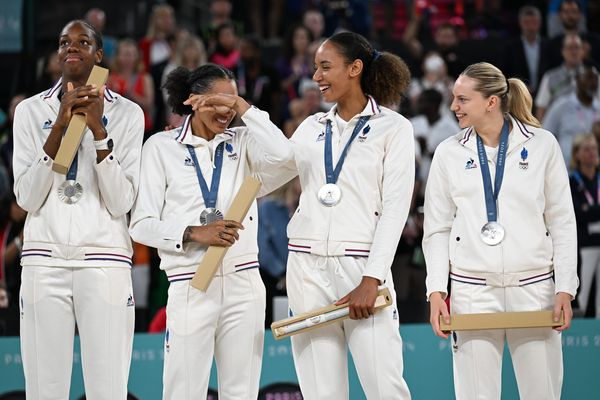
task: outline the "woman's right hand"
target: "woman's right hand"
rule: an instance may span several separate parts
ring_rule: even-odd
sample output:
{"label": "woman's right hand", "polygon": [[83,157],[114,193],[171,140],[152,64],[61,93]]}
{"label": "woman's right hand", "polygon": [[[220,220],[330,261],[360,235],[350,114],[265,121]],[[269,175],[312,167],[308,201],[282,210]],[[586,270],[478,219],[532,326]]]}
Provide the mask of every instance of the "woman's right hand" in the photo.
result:
{"label": "woman's right hand", "polygon": [[430,296],[429,300],[430,306],[430,322],[433,330],[436,335],[445,339],[449,337],[449,332],[445,332],[440,330],[440,326],[439,319],[440,315],[443,317],[446,324],[450,324],[450,317],[447,305],[444,300],[441,292],[433,292]]}
{"label": "woman's right hand", "polygon": [[228,247],[234,244],[239,238],[238,230],[245,228],[241,224],[232,220],[219,220],[203,226],[188,226],[184,233],[184,242],[192,241],[200,244],[204,246],[215,246]]}

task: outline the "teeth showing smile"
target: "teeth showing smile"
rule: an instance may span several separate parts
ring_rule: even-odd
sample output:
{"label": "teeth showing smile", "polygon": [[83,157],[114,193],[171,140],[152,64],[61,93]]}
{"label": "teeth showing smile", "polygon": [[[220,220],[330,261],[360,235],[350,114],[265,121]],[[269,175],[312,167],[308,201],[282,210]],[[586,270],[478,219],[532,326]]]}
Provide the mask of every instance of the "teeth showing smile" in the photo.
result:
{"label": "teeth showing smile", "polygon": [[227,123],[227,119],[225,118],[216,118],[218,122],[222,124],[226,124]]}
{"label": "teeth showing smile", "polygon": [[323,93],[329,89],[331,87],[328,85],[322,85],[324,86],[319,86],[319,88],[321,92],[322,93]]}

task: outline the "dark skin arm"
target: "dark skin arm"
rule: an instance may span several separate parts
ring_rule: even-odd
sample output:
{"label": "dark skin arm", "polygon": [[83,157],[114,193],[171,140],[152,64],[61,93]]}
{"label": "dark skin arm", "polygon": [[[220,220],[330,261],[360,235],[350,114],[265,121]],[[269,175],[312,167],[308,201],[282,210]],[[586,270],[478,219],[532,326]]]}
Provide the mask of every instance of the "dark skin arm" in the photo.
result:
{"label": "dark skin arm", "polygon": [[[86,85],[75,88],[71,82],[67,82],[67,92],[64,93],[61,99],[61,103],[57,118],[47,139],[43,147],[44,151],[53,159],[55,158],[61,143],[63,135],[71,119],[74,114],[83,114],[86,119],[86,123],[93,135],[95,141],[103,139],[107,137],[107,133],[102,122],[104,99],[104,86],[99,89],[94,85]],[[111,152],[108,150],[97,150],[97,163],[101,162]]]}
{"label": "dark skin arm", "polygon": [[239,238],[238,230],[245,228],[241,224],[232,220],[221,220],[202,226],[188,226],[184,232],[183,239],[183,243],[191,242],[195,242],[204,246],[215,246],[228,247],[234,244]]}
{"label": "dark skin arm", "polygon": [[361,282],[357,287],[335,303],[337,305],[348,303],[350,315],[350,319],[366,319],[375,313],[374,306],[378,292],[379,280],[373,277],[363,276]]}

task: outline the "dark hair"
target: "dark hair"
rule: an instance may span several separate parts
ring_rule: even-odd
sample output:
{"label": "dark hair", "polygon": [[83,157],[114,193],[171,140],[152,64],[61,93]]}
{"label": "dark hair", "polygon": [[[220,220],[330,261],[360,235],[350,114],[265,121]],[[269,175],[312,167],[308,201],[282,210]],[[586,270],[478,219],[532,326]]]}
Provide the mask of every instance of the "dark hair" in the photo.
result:
{"label": "dark hair", "polygon": [[215,81],[220,80],[235,80],[233,73],[223,66],[211,63],[207,63],[192,71],[190,71],[183,67],[178,67],[169,74],[163,88],[167,90],[168,96],[167,101],[173,112],[182,115],[190,114],[193,112],[191,107],[182,103],[192,94],[203,94],[211,90]]}
{"label": "dark hair", "polygon": [[564,4],[570,4],[568,3],[575,4],[580,12],[582,9],[580,2],[577,0],[562,0],[559,5],[559,9],[558,7],[559,12],[562,11],[562,8]]}
{"label": "dark hair", "polygon": [[325,41],[334,44],[349,65],[356,60],[361,60],[363,64],[363,70],[361,74],[361,87],[364,93],[368,94],[374,97],[377,102],[383,105],[388,105],[399,103],[410,82],[410,72],[404,61],[399,57],[388,52],[381,53],[374,49],[370,43],[362,36],[356,33],[350,32],[342,32],[331,37]]}
{"label": "dark hair", "polygon": [[92,32],[92,36],[96,44],[97,49],[103,49],[103,42],[102,35],[97,31],[95,27],[88,22],[84,20],[80,19],[76,19],[69,22],[63,27],[63,31],[67,26],[72,25],[77,23],[84,26]]}
{"label": "dark hair", "polygon": [[294,55],[295,50],[294,49],[294,35],[297,30],[303,30],[307,33],[308,37],[308,46],[314,40],[312,32],[305,26],[301,24],[294,24],[286,33],[284,44],[284,56],[286,60],[291,60]]}
{"label": "dark hair", "polygon": [[237,36],[237,33],[234,24],[230,22],[224,22],[215,28],[214,34],[214,38],[216,45],[215,52],[217,53],[221,53],[225,51],[225,50],[222,46],[220,40],[220,36],[223,31],[229,29],[233,32],[233,34]]}

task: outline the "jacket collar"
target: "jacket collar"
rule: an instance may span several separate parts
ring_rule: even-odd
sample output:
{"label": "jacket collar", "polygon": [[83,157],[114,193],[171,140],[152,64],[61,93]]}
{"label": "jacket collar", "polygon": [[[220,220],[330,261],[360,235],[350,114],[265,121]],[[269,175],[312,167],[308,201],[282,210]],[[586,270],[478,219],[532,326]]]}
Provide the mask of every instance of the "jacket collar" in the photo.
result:
{"label": "jacket collar", "polygon": [[[210,143],[205,139],[197,136],[193,136],[192,131],[191,120],[192,114],[186,116],[184,120],[182,125],[175,130],[179,131],[175,137],[175,140],[185,145],[191,145],[195,147],[202,146],[206,146]],[[236,135],[235,131],[231,129],[225,129],[225,131],[216,135],[214,139],[210,142],[214,142],[216,146],[221,142],[227,141]]]}
{"label": "jacket collar", "polygon": [[[357,116],[371,116],[379,114],[382,112],[380,107],[372,96],[369,95],[367,96],[368,100],[366,105],[363,111]],[[337,108],[337,104],[335,104],[329,111],[317,119],[321,123],[326,123],[326,121],[335,121],[335,116]]]}
{"label": "jacket collar", "polygon": [[[45,91],[40,94],[41,99],[47,103],[53,105],[60,105],[60,100],[58,97],[61,91],[62,85],[62,76],[51,88]],[[107,102],[112,103],[117,99],[117,95],[106,87],[104,92],[105,102],[105,107]]]}
{"label": "jacket collar", "polygon": [[[534,136],[531,126],[525,124],[511,115],[509,113],[509,119],[513,128],[509,131],[508,148],[507,154],[509,153]],[[477,142],[475,129],[472,127],[467,128],[460,133],[458,138],[461,145],[470,149],[475,152],[477,152]]]}

